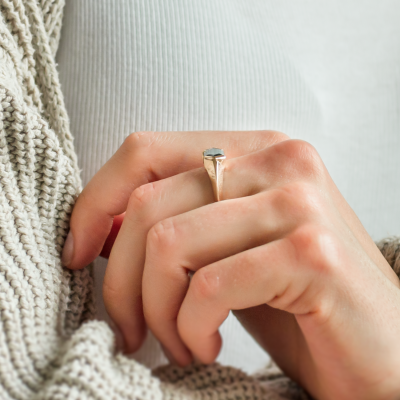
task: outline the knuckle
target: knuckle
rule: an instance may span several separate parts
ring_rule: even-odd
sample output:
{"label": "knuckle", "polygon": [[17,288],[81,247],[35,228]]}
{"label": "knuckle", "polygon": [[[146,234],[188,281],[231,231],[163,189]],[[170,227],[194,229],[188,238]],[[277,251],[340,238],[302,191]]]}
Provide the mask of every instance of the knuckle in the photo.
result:
{"label": "knuckle", "polygon": [[304,219],[308,220],[313,219],[322,213],[324,206],[323,199],[320,192],[316,186],[306,181],[294,181],[276,189],[276,193],[273,200],[276,207],[284,211],[288,215],[294,215],[297,219],[304,220]]}
{"label": "knuckle", "polygon": [[177,233],[173,217],[157,222],[149,231],[147,237],[147,246],[150,251],[155,252],[163,252],[172,248],[176,248],[178,242]]}
{"label": "knuckle", "polygon": [[319,225],[314,225],[305,225],[297,229],[290,238],[290,240],[295,249],[301,264],[306,265],[312,270],[319,274],[328,275],[333,275],[343,263],[340,248],[340,242],[334,233],[330,230]]}
{"label": "knuckle", "polygon": [[200,269],[193,275],[192,281],[190,285],[194,293],[195,298],[200,301],[209,300],[215,300],[218,295],[220,287],[220,282],[219,277],[214,271],[205,269]]}
{"label": "knuckle", "polygon": [[290,161],[291,168],[297,170],[295,171],[303,177],[314,178],[320,177],[324,170],[324,166],[320,156],[314,146],[305,141],[296,139],[284,141],[282,144],[284,154]]}
{"label": "knuckle", "polygon": [[320,191],[316,186],[312,184],[305,181],[298,182],[293,182],[285,188],[291,192],[292,196],[297,199],[297,203],[299,207],[301,212],[308,215],[317,213],[321,211],[322,205],[322,199]]}
{"label": "knuckle", "polygon": [[146,210],[150,210],[153,202],[157,195],[158,190],[158,186],[156,182],[151,182],[140,186],[133,191],[129,199],[127,207],[127,212],[130,214],[135,214],[142,218],[147,219],[149,212]]}
{"label": "knuckle", "polygon": [[[279,187],[273,190],[270,195],[271,197],[271,203],[276,207],[282,208],[286,210],[287,209],[291,209],[296,200],[296,197],[297,193],[294,193],[294,191],[292,187],[288,185],[284,185],[286,186]],[[268,191],[266,194],[268,195]]]}
{"label": "knuckle", "polygon": [[123,149],[128,152],[131,153],[136,153],[138,150],[144,148],[142,147],[147,147],[152,144],[153,140],[152,139],[154,132],[147,132],[141,131],[143,132],[136,132],[132,133],[126,137],[122,145]]}
{"label": "knuckle", "polygon": [[285,146],[285,150],[291,158],[299,159],[304,158],[308,159],[309,158],[314,158],[317,153],[316,149],[308,142],[303,140],[297,139],[291,139],[293,140],[286,141],[283,145]]}
{"label": "knuckle", "polygon": [[155,132],[135,132],[126,137],[118,151],[123,155],[122,160],[131,160],[132,164],[128,163],[128,168],[134,168],[136,173],[137,169],[139,169],[143,175],[144,180],[148,182],[155,181],[156,179],[156,175],[152,168],[151,157],[149,157],[150,150],[155,153],[154,145],[157,141],[155,139],[156,137]]}

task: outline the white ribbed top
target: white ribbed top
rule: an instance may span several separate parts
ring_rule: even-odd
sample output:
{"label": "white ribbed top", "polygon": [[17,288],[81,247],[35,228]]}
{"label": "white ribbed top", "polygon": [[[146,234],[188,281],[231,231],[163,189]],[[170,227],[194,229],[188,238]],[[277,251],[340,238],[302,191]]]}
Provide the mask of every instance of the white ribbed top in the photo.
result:
{"label": "white ribbed top", "polygon": [[[66,6],[60,47],[57,58],[61,81],[84,182],[88,181],[111,156],[130,132],[144,130],[230,130],[275,129],[308,141],[316,146],[338,186],[374,239],[399,232],[400,222],[398,172],[400,168],[400,114],[399,103],[400,81],[400,3],[395,0],[341,0],[292,2],[288,0],[195,0],[191,1],[167,0],[68,0]],[[231,316],[222,327],[224,346],[219,360],[252,371],[265,363],[267,356]],[[151,337],[135,357],[151,367],[164,360]],[[101,277],[106,265],[105,260],[97,260],[98,293],[101,294]],[[99,317],[105,318],[100,297]]]}

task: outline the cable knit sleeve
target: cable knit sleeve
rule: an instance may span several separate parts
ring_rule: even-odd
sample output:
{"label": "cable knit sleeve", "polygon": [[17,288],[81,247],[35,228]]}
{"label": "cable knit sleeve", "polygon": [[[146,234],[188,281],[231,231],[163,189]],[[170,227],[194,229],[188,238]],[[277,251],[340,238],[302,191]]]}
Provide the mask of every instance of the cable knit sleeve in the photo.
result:
{"label": "cable knit sleeve", "polygon": [[[70,271],[62,268],[60,257],[65,238],[69,228],[69,219],[73,205],[81,189],[80,173],[59,82],[54,59],[59,41],[64,0],[1,0],[0,5],[0,399],[9,399],[81,399],[263,399],[267,400],[292,399],[308,399],[307,394],[272,365],[257,375],[249,376],[239,370],[214,364],[209,366],[193,365],[186,368],[167,366],[151,371],[135,361],[115,352],[113,333],[105,323],[94,320],[93,283],[90,266],[80,271]],[[380,249],[397,265],[399,251],[387,243],[382,243]]]}

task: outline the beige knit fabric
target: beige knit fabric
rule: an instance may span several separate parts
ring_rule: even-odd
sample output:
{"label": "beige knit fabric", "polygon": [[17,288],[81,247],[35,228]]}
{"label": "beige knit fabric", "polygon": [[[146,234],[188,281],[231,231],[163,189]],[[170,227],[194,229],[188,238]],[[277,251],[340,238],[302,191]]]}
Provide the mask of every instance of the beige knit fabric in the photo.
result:
{"label": "beige knit fabric", "polygon": [[[113,333],[105,323],[93,320],[94,310],[91,268],[73,272],[61,268],[60,255],[68,229],[69,216],[81,187],[78,165],[54,60],[59,40],[64,0],[0,0],[0,257],[0,399],[244,399],[308,399],[306,393],[282,374],[275,366],[271,365],[257,375],[249,376],[239,370],[214,364],[209,366],[193,365],[187,368],[163,367],[150,371],[135,361],[115,353]],[[387,240],[380,247],[392,264],[399,270],[399,241]]]}

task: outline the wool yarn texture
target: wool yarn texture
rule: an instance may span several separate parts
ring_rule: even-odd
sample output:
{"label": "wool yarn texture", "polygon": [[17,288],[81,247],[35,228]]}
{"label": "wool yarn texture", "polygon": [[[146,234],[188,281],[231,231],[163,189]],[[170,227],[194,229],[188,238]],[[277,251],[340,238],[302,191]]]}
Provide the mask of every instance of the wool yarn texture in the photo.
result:
{"label": "wool yarn texture", "polygon": [[[90,265],[79,271],[70,271],[61,266],[61,253],[69,227],[69,220],[74,203],[82,188],[79,169],[57,72],[55,58],[60,36],[64,0],[0,0],[0,316],[0,399],[46,399],[51,400],[72,399],[122,399],[253,399],[276,400],[309,398],[305,391],[289,379],[273,364],[251,376],[237,369],[216,364],[208,365],[193,364],[185,369],[169,365],[151,370],[116,351],[114,334],[108,325],[94,319],[93,277]],[[378,243],[379,247],[396,272],[400,271],[400,247],[398,239],[391,238]]]}

